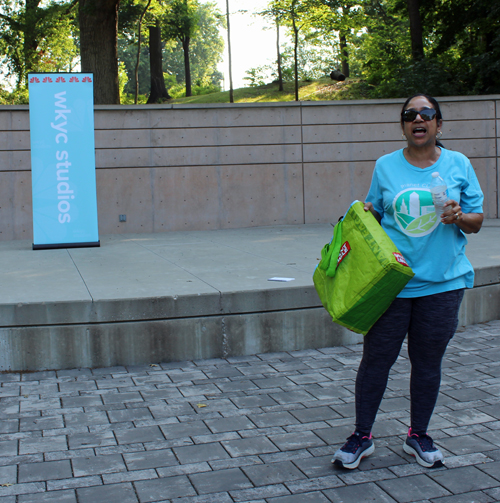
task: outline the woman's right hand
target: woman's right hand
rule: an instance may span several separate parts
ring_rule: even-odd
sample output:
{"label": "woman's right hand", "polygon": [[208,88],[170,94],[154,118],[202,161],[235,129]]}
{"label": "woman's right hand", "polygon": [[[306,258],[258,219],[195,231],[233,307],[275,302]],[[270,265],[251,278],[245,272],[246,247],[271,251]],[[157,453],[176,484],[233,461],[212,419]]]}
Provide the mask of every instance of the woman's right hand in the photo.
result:
{"label": "woman's right hand", "polygon": [[381,222],[381,217],[378,212],[374,209],[373,204],[370,202],[365,201],[364,206],[364,211],[370,211],[379,223]]}

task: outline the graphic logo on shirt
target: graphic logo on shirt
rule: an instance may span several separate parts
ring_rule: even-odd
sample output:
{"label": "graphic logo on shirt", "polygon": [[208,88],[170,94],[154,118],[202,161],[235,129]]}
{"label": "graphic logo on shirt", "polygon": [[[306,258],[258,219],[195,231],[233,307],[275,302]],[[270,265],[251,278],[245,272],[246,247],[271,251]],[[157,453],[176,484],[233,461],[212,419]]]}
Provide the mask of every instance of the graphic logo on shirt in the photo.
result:
{"label": "graphic logo on shirt", "polygon": [[393,203],[394,217],[398,225],[403,233],[411,237],[421,237],[429,234],[438,226],[439,221],[436,215],[430,190],[417,188],[405,189],[395,196]]}

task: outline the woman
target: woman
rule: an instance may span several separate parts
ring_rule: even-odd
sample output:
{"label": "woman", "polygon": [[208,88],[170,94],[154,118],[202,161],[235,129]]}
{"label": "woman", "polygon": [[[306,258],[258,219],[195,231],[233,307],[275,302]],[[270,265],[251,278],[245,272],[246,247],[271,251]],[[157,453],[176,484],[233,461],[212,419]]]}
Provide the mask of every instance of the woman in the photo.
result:
{"label": "woman", "polygon": [[[333,456],[332,463],[350,469],[356,468],[362,459],[374,451],[371,430],[386,387],[390,369],[398,357],[403,341],[408,333],[408,351],[411,364],[410,396],[410,426],[403,451],[415,456],[418,463],[426,467],[443,466],[443,456],[426,431],[438,397],[441,375],[441,363],[448,343],[453,336],[458,324],[458,312],[465,288],[473,288],[474,270],[465,255],[466,233],[476,233],[480,230],[483,219],[482,209],[483,197],[477,178],[469,160],[462,154],[444,149],[437,139],[441,136],[442,118],[439,105],[434,98],[420,94],[407,99],[401,111],[401,127],[407,144],[405,148],[384,156],[377,161],[364,209],[372,212],[413,269],[415,275],[365,337],[362,358],[356,380],[356,430]],[[440,216],[435,214],[429,187],[436,170],[445,181],[448,189],[448,200],[444,211]]]}

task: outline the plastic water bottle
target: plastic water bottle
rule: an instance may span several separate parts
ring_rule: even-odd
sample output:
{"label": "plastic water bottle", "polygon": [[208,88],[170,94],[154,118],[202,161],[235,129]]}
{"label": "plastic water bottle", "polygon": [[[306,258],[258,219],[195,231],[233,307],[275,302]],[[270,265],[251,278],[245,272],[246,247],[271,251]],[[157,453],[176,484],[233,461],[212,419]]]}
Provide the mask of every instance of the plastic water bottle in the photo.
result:
{"label": "plastic water bottle", "polygon": [[435,208],[435,212],[438,218],[444,212],[445,208],[445,204],[448,199],[447,188],[446,182],[442,178],[439,174],[439,172],[433,172],[432,175],[433,179],[430,185],[430,189],[432,196],[433,203]]}

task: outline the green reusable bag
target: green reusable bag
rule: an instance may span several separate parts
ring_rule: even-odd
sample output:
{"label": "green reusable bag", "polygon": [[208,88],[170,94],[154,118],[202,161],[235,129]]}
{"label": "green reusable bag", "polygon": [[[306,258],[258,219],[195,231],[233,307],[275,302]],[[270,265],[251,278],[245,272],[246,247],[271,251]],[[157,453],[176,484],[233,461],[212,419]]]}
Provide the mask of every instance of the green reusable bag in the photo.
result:
{"label": "green reusable bag", "polygon": [[350,207],[342,220],[335,226],[332,241],[323,248],[320,262],[314,271],[313,280],[321,302],[332,317],[333,321],[355,332],[365,335],[401,291],[414,274],[392,241],[371,213],[364,211],[362,202],[356,200]]}

